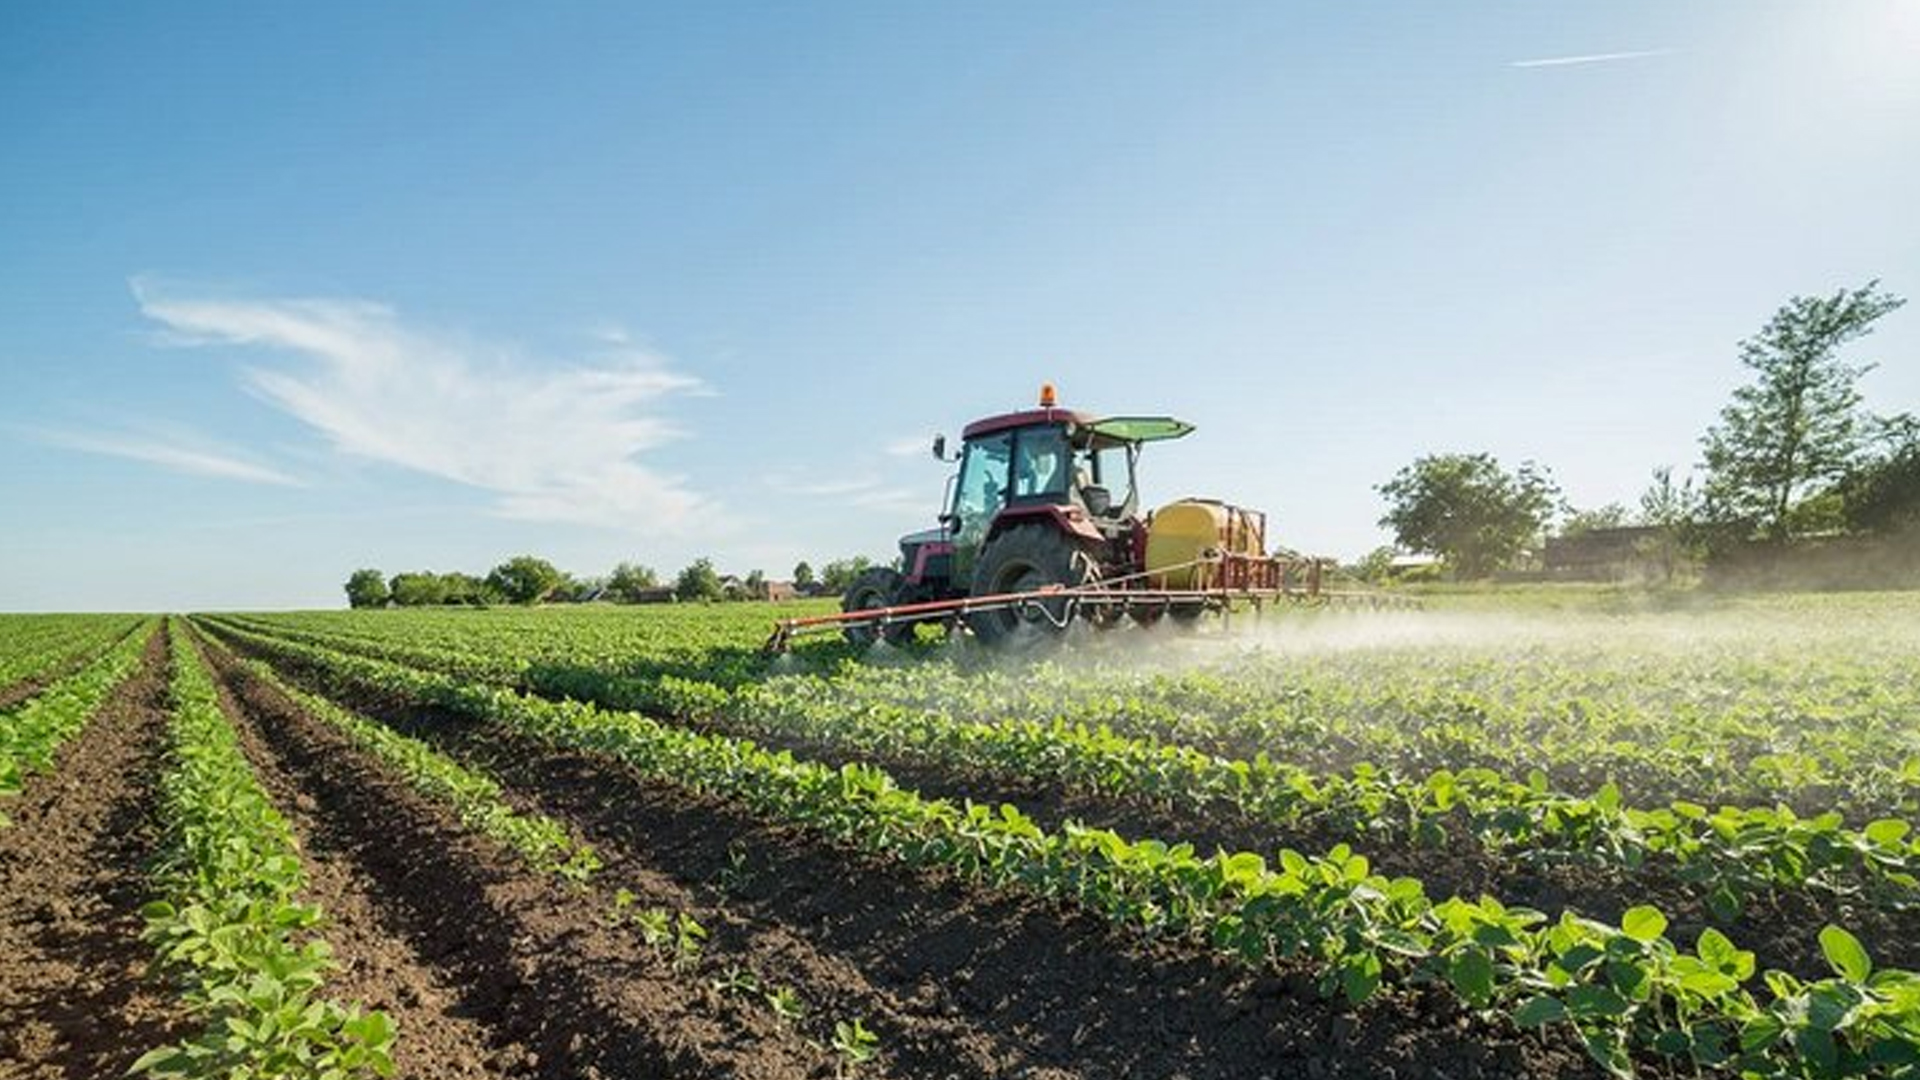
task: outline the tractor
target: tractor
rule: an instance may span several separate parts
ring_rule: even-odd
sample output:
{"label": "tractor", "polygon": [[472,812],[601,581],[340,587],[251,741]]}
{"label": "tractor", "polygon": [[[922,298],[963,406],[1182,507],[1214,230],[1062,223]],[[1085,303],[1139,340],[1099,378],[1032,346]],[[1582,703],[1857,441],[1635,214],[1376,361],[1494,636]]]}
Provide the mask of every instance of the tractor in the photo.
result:
{"label": "tractor", "polygon": [[1165,416],[1101,416],[1058,406],[1053,386],[1045,385],[1035,408],[979,419],[964,428],[960,453],[949,458],[944,435],[933,440],[933,453],[944,463],[957,463],[936,527],[900,538],[900,568],[869,568],[844,592],[841,615],[781,622],[769,647],[783,650],[792,634],[837,626],[852,644],[900,643],[924,623],[962,624],[985,644],[1024,646],[1058,637],[1077,619],[1107,629],[1128,619],[1146,625],[1167,617],[1183,624],[1235,603],[1318,595],[1321,561],[1265,554],[1265,515],[1213,500],[1185,498],[1142,515],[1136,485],[1137,462],[1145,444],[1184,437],[1195,427]]}

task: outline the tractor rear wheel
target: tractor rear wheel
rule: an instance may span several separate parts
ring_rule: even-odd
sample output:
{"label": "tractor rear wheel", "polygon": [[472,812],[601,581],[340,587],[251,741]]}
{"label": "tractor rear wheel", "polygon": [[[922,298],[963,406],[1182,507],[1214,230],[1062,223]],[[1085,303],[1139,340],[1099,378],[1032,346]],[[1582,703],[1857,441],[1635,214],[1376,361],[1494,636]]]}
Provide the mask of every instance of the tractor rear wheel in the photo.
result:
{"label": "tractor rear wheel", "polygon": [[[1036,524],[1013,527],[991,541],[983,551],[976,566],[970,590],[973,597],[1032,591],[1055,585],[1073,589],[1098,581],[1098,569],[1093,559],[1071,539],[1055,528]],[[1019,606],[971,613],[967,617],[969,629],[983,642],[991,646],[1031,647],[1059,638],[1074,612],[1065,598],[1029,601]]]}
{"label": "tractor rear wheel", "polygon": [[[842,596],[842,612],[855,612],[887,607],[896,604],[901,596],[903,580],[899,573],[888,567],[871,567],[859,575]],[[868,647],[883,639],[890,644],[899,645],[913,633],[912,623],[900,623],[882,627],[874,624],[844,627],[843,634],[847,641],[856,646]]]}

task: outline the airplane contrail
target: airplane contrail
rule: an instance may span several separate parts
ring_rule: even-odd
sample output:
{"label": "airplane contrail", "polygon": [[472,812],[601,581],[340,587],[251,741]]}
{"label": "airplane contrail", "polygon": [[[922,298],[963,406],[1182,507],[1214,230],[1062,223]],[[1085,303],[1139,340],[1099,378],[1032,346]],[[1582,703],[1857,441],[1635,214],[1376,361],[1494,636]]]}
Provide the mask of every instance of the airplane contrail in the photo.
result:
{"label": "airplane contrail", "polygon": [[1510,66],[1518,68],[1530,68],[1577,65],[1644,58],[1668,54],[1674,50],[1662,48],[1657,49],[1544,58],[1511,61]]}

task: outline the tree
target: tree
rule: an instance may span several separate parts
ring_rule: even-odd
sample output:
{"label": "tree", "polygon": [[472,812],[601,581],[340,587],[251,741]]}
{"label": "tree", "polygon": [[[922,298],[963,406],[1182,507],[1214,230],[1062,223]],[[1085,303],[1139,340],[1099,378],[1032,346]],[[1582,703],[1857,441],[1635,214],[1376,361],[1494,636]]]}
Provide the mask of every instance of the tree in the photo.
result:
{"label": "tree", "polygon": [[436,602],[447,605],[459,605],[482,606],[500,602],[504,597],[503,592],[485,579],[461,571],[437,575],[439,598]]}
{"label": "tree", "polygon": [[1888,535],[1920,527],[1920,420],[1908,414],[1879,421],[1876,452],[1837,485],[1847,527],[1855,532]]}
{"label": "tree", "polygon": [[710,559],[702,557],[683,569],[676,578],[674,589],[676,597],[682,601],[705,600],[720,600],[724,596],[720,578]]}
{"label": "tree", "polygon": [[512,558],[494,568],[487,577],[486,584],[508,601],[517,604],[532,604],[544,599],[564,584],[565,576],[549,562],[529,555],[520,555]]}
{"label": "tree", "polygon": [[1874,280],[1859,289],[1842,290],[1829,297],[1795,297],[1777,311],[1759,334],[1740,343],[1740,361],[1757,375],[1752,383],[1736,389],[1720,420],[1702,439],[1707,513],[1717,521],[1779,541],[1792,536],[1792,508],[1812,488],[1839,480],[1857,462],[1866,428],[1855,383],[1874,365],[1848,365],[1836,355],[1841,346],[1870,332],[1875,321],[1901,306],[1905,300],[1878,290]]}
{"label": "tree", "polygon": [[758,568],[749,572],[743,583],[749,599],[764,600],[768,595],[768,585],[765,573]]}
{"label": "tree", "polygon": [[646,591],[659,588],[658,574],[650,567],[629,562],[623,562],[617,565],[607,580],[608,596],[619,602],[638,602]]}
{"label": "tree", "polygon": [[856,556],[851,558],[829,562],[821,571],[820,584],[829,593],[843,593],[863,573],[872,566],[871,560],[864,556]]}
{"label": "tree", "polygon": [[1510,474],[1488,453],[1423,456],[1376,489],[1388,499],[1389,509],[1379,524],[1392,529],[1401,548],[1440,555],[1461,577],[1483,577],[1508,562],[1541,532],[1557,506],[1558,490],[1544,470],[1527,461]]}
{"label": "tree", "polygon": [[389,586],[393,603],[399,606],[408,607],[434,605],[445,602],[446,590],[440,576],[431,572],[404,572],[394,575]]}
{"label": "tree", "polygon": [[813,587],[816,583],[814,571],[809,562],[803,560],[795,565],[793,572],[793,584],[797,590],[804,591]]}
{"label": "tree", "polygon": [[1573,537],[1597,530],[1619,528],[1626,525],[1629,518],[1629,512],[1625,506],[1617,503],[1610,503],[1600,507],[1572,512],[1560,526],[1559,535],[1563,537]]}
{"label": "tree", "polygon": [[376,569],[360,569],[353,572],[344,586],[351,608],[373,608],[385,606],[389,599],[388,585],[382,573]]}

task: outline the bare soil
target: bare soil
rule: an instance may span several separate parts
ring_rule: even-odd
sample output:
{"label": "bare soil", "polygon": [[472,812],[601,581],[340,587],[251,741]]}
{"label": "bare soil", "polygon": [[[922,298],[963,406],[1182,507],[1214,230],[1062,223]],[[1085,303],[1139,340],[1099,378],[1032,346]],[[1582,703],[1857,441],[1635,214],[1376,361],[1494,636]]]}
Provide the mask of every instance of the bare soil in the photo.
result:
{"label": "bare soil", "polygon": [[164,634],[154,633],[136,674],[115,691],[89,725],[60,751],[56,771],[30,779],[23,793],[5,807],[14,825],[0,829],[0,1078],[76,1079],[120,1076],[139,1055],[191,1033],[191,1019],[166,987],[142,977],[152,953],[139,937],[143,924],[137,911],[149,896],[146,870],[160,843],[155,787],[164,737],[167,645]]}
{"label": "bare soil", "polygon": [[[885,1075],[1075,1077],[1542,1077],[1595,1075],[1584,1053],[1561,1038],[1536,1036],[1464,1014],[1449,993],[1408,989],[1380,996],[1357,1010],[1321,997],[1303,968],[1255,972],[1183,943],[1145,943],[1085,914],[841,848],[800,829],[762,822],[730,804],[645,780],[614,762],[552,750],[486,726],[400,700],[362,693],[348,703],[467,762],[493,771],[525,801],[569,823],[613,851],[635,853],[690,895],[720,890],[730,911],[804,939],[815,954],[843,958],[891,1008],[875,1026],[887,1051]],[[281,669],[300,679],[297,664]]]}

